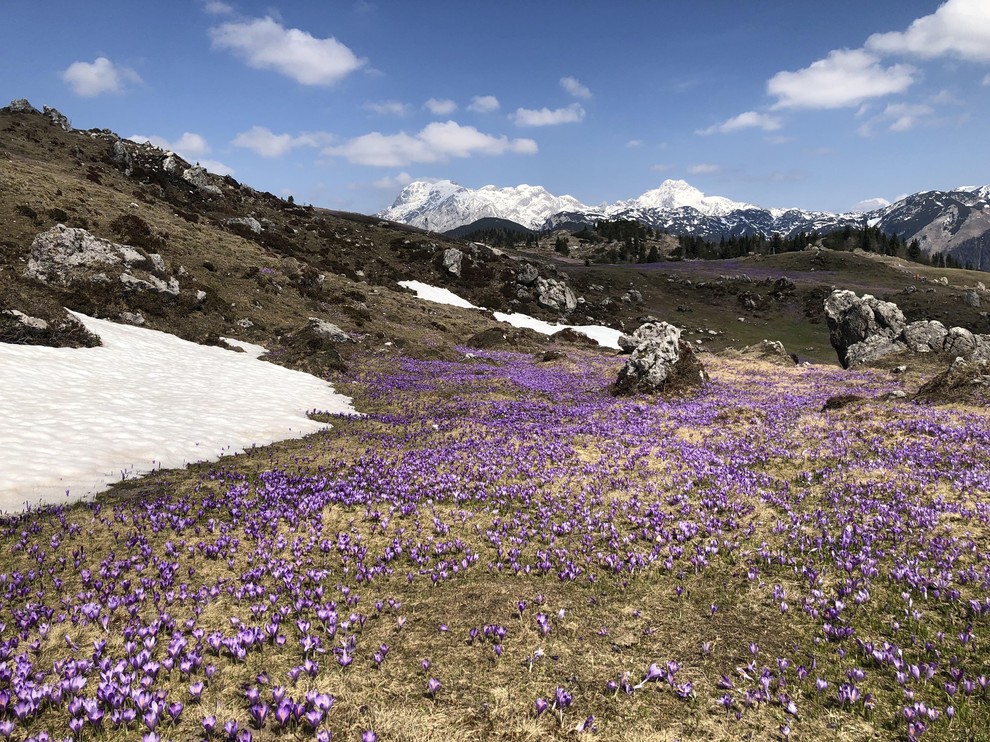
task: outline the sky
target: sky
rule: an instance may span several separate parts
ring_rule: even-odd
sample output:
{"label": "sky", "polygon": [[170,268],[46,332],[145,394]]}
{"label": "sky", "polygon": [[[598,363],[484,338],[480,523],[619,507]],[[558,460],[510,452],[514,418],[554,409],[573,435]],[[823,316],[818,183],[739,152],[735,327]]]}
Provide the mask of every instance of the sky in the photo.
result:
{"label": "sky", "polygon": [[125,137],[146,139],[258,189],[327,208],[372,213],[388,206],[407,182],[423,179],[451,179],[467,187],[537,185],[592,205],[635,197],[669,178],[684,179],[707,194],[768,206],[845,212],[919,191],[990,184],[990,0],[833,0],[817,3],[789,0],[695,0],[691,2],[562,0],[475,2],[464,0],[371,0],[254,2],[250,0],[172,0],[166,4],[123,0],[0,0],[0,99],[23,98],[61,110],[77,128],[108,128]]}
{"label": "sky", "polygon": [[245,353],[187,342],[169,334],[72,313],[104,343],[101,347],[72,349],[0,343],[0,378],[4,378],[3,411],[0,421],[0,513],[20,512],[26,505],[67,503],[106,489],[109,484],[155,469],[176,467],[311,433],[329,427],[306,417],[309,410],[354,414],[350,399],[335,392],[331,385],[317,377],[259,360],[263,347],[234,341]]}

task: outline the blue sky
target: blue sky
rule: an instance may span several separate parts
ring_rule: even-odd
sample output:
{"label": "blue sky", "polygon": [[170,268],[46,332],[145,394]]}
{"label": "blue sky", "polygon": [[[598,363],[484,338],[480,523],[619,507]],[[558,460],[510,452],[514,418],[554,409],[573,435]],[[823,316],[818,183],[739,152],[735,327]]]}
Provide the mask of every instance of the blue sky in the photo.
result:
{"label": "blue sky", "polygon": [[990,0],[831,0],[827,3],[781,0],[667,2],[564,0],[473,2],[466,0],[287,2],[180,0],[162,3],[109,0],[88,2],[2,0],[4,20],[0,27],[0,96],[59,108],[79,128],[109,128],[125,137],[145,137],[254,187],[321,206],[370,213],[386,207],[410,179],[449,178],[466,186],[536,184],[591,204],[634,197],[669,178],[682,178],[707,193],[759,204],[839,211],[876,197],[890,201],[910,192],[990,183]]}

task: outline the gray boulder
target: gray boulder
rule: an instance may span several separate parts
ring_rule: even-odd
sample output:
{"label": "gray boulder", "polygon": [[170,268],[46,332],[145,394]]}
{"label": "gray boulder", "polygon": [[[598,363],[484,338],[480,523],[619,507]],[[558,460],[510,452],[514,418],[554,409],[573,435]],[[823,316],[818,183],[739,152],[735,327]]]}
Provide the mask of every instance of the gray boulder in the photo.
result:
{"label": "gray boulder", "polygon": [[569,312],[577,308],[577,299],[572,290],[561,281],[553,279],[538,278],[535,285],[536,299],[540,305],[553,310],[564,312]]}
{"label": "gray boulder", "polygon": [[336,325],[328,321],[313,317],[308,317],[308,330],[318,337],[332,343],[342,343],[351,341],[349,335]]}
{"label": "gray boulder", "polygon": [[71,131],[72,129],[69,119],[55,108],[44,106],[43,113],[47,118],[49,118],[53,125],[65,131]]}
{"label": "gray boulder", "polygon": [[226,220],[225,225],[232,227],[241,227],[258,236],[263,230],[262,224],[258,220],[253,217],[234,217]]}
{"label": "gray boulder", "polygon": [[623,335],[619,337],[618,342],[620,349],[623,353],[632,353],[639,345],[652,338],[665,334],[670,326],[666,323],[657,321],[650,321],[641,325],[630,335]]}
{"label": "gray boulder", "polygon": [[33,241],[25,275],[50,285],[68,286],[77,281],[94,281],[105,282],[111,280],[109,274],[116,274],[120,283],[130,290],[150,290],[175,296],[180,291],[178,280],[164,274],[164,260],[157,254],[151,255],[139,249],[96,237],[84,229],[67,227],[60,224],[37,235]]}
{"label": "gray boulder", "polygon": [[908,350],[908,346],[903,342],[891,339],[885,336],[877,334],[869,336],[866,340],[850,345],[846,352],[846,360],[844,365],[848,368],[873,363],[889,356],[899,354]]}
{"label": "gray boulder", "polygon": [[539,276],[538,269],[533,265],[528,263],[523,266],[522,270],[517,273],[516,278],[517,281],[525,286],[531,286],[538,280]]}
{"label": "gray boulder", "polygon": [[944,340],[943,349],[947,354],[957,357],[968,357],[976,348],[978,343],[977,338],[972,332],[967,329],[960,327],[950,328]]}
{"label": "gray boulder", "polygon": [[193,185],[203,193],[218,196],[223,196],[222,190],[211,182],[208,172],[204,167],[193,167],[184,171],[182,175],[183,179]]}
{"label": "gray boulder", "polygon": [[961,297],[964,304],[971,307],[978,308],[981,306],[981,299],[977,290],[971,289],[963,292]]}
{"label": "gray boulder", "polygon": [[442,253],[441,260],[441,266],[446,272],[456,277],[461,277],[462,263],[464,255],[459,249],[453,248],[448,248]]}
{"label": "gray boulder", "polygon": [[945,339],[948,332],[944,325],[937,320],[927,321],[923,320],[907,324],[903,331],[903,339],[909,349],[914,352],[919,353],[940,352],[943,348]]}
{"label": "gray boulder", "polygon": [[41,113],[26,99],[13,99],[8,106],[8,110],[15,113],[27,113],[36,114]]}
{"label": "gray boulder", "polygon": [[617,394],[678,392],[707,383],[708,376],[703,366],[694,354],[690,344],[681,339],[681,331],[674,326],[666,323],[660,323],[657,327],[643,333],[644,339],[633,351],[629,359],[619,372],[613,391]]}
{"label": "gray boulder", "polygon": [[[846,290],[835,290],[825,301],[825,313],[830,335],[830,341],[844,367],[849,367],[848,353],[850,346],[861,343],[876,335],[888,341],[894,341],[898,339],[906,325],[905,317],[895,303],[879,300],[868,294],[860,298],[854,292]],[[878,341],[873,341],[871,347],[879,348]]]}

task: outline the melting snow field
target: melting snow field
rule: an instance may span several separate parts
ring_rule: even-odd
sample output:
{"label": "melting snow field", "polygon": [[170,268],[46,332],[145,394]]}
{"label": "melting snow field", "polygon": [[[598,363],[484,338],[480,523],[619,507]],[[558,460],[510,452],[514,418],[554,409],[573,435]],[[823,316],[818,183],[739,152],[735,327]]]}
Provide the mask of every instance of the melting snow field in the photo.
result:
{"label": "melting snow field", "polygon": [[356,414],[349,398],[336,393],[328,382],[257,359],[264,351],[263,347],[232,341],[246,353],[187,342],[169,334],[72,314],[103,341],[103,347],[76,349],[0,344],[0,512],[16,512],[32,506],[77,500],[107,488],[109,484],[158,468],[171,468],[239,452],[248,447],[305,435],[329,427],[305,417],[312,410]]}
{"label": "melting snow field", "polygon": [[[603,326],[591,325],[570,325],[554,324],[520,313],[508,314],[494,311],[494,317],[497,321],[504,322],[512,326],[531,329],[542,334],[551,335],[563,329],[570,329],[588,336],[603,346],[615,349],[619,348],[618,339],[623,333],[617,330]],[[436,287],[417,281],[399,281],[399,285],[414,291],[419,299],[462,308],[480,309],[447,289]]]}

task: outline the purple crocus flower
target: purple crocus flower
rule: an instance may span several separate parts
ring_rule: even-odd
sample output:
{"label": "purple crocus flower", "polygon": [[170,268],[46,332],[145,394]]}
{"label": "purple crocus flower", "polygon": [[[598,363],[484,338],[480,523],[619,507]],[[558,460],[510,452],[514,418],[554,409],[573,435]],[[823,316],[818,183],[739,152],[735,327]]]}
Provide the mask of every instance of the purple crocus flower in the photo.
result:
{"label": "purple crocus flower", "polygon": [[441,684],[439,680],[431,677],[428,681],[427,686],[427,692],[431,697],[435,697],[440,690]]}

